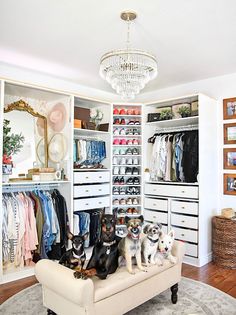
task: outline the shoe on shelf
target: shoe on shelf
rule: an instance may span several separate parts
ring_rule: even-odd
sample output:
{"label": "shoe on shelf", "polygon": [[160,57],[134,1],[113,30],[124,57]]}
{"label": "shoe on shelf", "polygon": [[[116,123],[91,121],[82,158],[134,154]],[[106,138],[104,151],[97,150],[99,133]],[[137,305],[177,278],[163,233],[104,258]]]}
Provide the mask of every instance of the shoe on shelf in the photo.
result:
{"label": "shoe on shelf", "polygon": [[127,161],[127,165],[132,165],[133,163],[133,162],[132,158],[128,158]]}
{"label": "shoe on shelf", "polygon": [[130,167],[126,167],[125,170],[125,175],[132,175],[132,169]]}
{"label": "shoe on shelf", "polygon": [[132,214],[132,208],[128,208],[126,211],[126,214]]}
{"label": "shoe on shelf", "polygon": [[119,214],[125,214],[126,212],[123,208],[119,208],[117,212]]}
{"label": "shoe on shelf", "polygon": [[138,177],[134,177],[133,180],[133,184],[136,185],[140,185],[140,181]]}
{"label": "shoe on shelf", "polygon": [[119,200],[118,199],[114,199],[113,201],[113,205],[119,205]]}
{"label": "shoe on shelf", "polygon": [[126,155],[132,155],[132,151],[131,148],[128,148],[126,151]]}
{"label": "shoe on shelf", "polygon": [[125,155],[126,153],[126,149],[120,149],[119,152],[120,155]]}
{"label": "shoe on shelf", "polygon": [[130,139],[128,140],[127,141],[127,145],[132,145],[133,143],[134,142]]}
{"label": "shoe on shelf", "polygon": [[113,145],[119,145],[119,141],[120,143],[119,139],[114,139],[113,141]]}
{"label": "shoe on shelf", "polygon": [[132,120],[131,119],[128,123],[128,125],[134,125],[136,123]]}
{"label": "shoe on shelf", "polygon": [[134,115],[141,115],[141,113],[140,109],[134,109],[133,111]]}
{"label": "shoe on shelf", "polygon": [[140,135],[138,129],[133,129],[133,135]]}
{"label": "shoe on shelf", "polygon": [[127,205],[132,205],[132,199],[130,198],[128,198],[126,202]]}
{"label": "shoe on shelf", "polygon": [[122,166],[121,168],[120,166],[120,175],[126,175],[126,167]]}
{"label": "shoe on shelf", "polygon": [[120,145],[126,145],[126,140],[125,139],[121,139],[120,141]]}
{"label": "shoe on shelf", "polygon": [[119,155],[119,149],[114,149],[113,151],[113,155]]}
{"label": "shoe on shelf", "polygon": [[133,165],[138,165],[139,164],[139,160],[136,156],[134,159],[133,157]]}
{"label": "shoe on shelf", "polygon": [[141,124],[140,121],[136,120],[134,123],[134,125],[140,125]]}
{"label": "shoe on shelf", "polygon": [[133,156],[134,155],[138,155],[139,153],[138,149],[136,148],[135,147],[132,151]]}
{"label": "shoe on shelf", "polygon": [[126,135],[133,135],[133,133],[132,129],[127,129],[126,131]]}
{"label": "shoe on shelf", "polygon": [[133,198],[132,203],[134,205],[138,205],[138,201],[137,198]]}
{"label": "shoe on shelf", "polygon": [[115,136],[119,136],[119,129],[117,128],[116,127],[113,131],[113,135]]}
{"label": "shoe on shelf", "polygon": [[122,135],[126,135],[126,132],[124,128],[121,129],[119,134]]}
{"label": "shoe on shelf", "polygon": [[122,157],[120,160],[120,165],[125,165],[126,164],[126,160],[125,157]]}
{"label": "shoe on shelf", "polygon": [[113,174],[115,175],[119,175],[119,167],[117,166],[116,165],[113,169]]}
{"label": "shoe on shelf", "polygon": [[113,114],[116,115],[120,114],[119,113],[119,110],[116,108],[113,109]]}
{"label": "shoe on shelf", "polygon": [[137,139],[133,139],[132,144],[135,145],[139,145],[139,141]]}
{"label": "shoe on shelf", "polygon": [[127,187],[126,192],[127,195],[132,195],[132,187]]}
{"label": "shoe on shelf", "polygon": [[113,122],[114,125],[119,125],[120,123],[120,122],[119,118],[115,118]]}
{"label": "shoe on shelf", "polygon": [[133,115],[133,110],[132,109],[128,109],[127,111],[127,115]]}
{"label": "shoe on shelf", "polygon": [[120,205],[126,205],[126,200],[122,198],[120,201]]}
{"label": "shoe on shelf", "polygon": [[115,155],[113,158],[113,165],[118,165],[118,159]]}
{"label": "shoe on shelf", "polygon": [[134,184],[133,179],[132,177],[131,177],[127,179],[126,184],[129,185],[133,185]]}
{"label": "shoe on shelf", "polygon": [[124,185],[125,181],[123,175],[121,178],[120,176],[119,183],[120,185]]}
{"label": "shoe on shelf", "polygon": [[122,118],[120,122],[121,125],[126,125],[126,122],[124,118]]}
{"label": "shoe on shelf", "polygon": [[120,187],[120,195],[125,195],[126,194],[126,190],[125,187]]}
{"label": "shoe on shelf", "polygon": [[138,214],[139,212],[136,208],[132,208],[132,214]]}
{"label": "shoe on shelf", "polygon": [[132,172],[133,175],[139,175],[139,171],[137,167],[133,167]]}
{"label": "shoe on shelf", "polygon": [[113,195],[119,195],[120,194],[119,191],[119,187],[113,187]]}
{"label": "shoe on shelf", "polygon": [[115,177],[114,180],[114,185],[119,185],[119,177]]}
{"label": "shoe on shelf", "polygon": [[126,115],[126,110],[124,109],[120,109],[119,114],[120,115]]}

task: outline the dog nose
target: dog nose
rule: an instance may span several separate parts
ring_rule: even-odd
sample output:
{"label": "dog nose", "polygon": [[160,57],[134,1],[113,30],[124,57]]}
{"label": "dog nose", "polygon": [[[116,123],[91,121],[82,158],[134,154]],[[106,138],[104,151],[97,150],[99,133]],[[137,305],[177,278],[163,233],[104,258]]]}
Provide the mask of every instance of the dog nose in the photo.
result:
{"label": "dog nose", "polygon": [[165,251],[169,250],[168,249],[168,247],[165,247]]}

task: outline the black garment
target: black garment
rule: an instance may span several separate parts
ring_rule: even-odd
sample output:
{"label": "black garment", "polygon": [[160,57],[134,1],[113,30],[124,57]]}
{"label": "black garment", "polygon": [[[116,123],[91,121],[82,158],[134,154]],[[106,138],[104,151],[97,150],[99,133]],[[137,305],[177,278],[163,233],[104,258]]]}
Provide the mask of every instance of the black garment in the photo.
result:
{"label": "black garment", "polygon": [[184,139],[183,138],[184,143],[183,150],[183,154],[182,163],[185,180],[185,182],[197,182],[198,168],[199,159],[198,154],[198,131],[191,131],[189,132],[185,132]]}
{"label": "black garment", "polygon": [[90,230],[89,246],[91,246],[95,245],[96,241],[100,238],[100,231],[101,227],[100,220],[100,211],[96,210],[90,212],[90,223],[89,232]]}
{"label": "black garment", "polygon": [[55,259],[59,260],[64,253],[66,252],[66,248],[68,244],[67,232],[69,231],[69,223],[67,209],[66,201],[64,197],[62,196],[58,190],[54,190],[52,194],[51,194],[58,220],[60,228],[60,243],[54,244],[52,245],[52,249],[48,254],[48,258],[51,259]]}

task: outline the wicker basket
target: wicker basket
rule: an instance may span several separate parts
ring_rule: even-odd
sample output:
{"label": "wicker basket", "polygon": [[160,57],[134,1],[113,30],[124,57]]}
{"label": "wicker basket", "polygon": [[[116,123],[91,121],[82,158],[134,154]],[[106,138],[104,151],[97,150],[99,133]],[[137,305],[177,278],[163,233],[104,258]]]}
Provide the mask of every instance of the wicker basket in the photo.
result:
{"label": "wicker basket", "polygon": [[213,261],[218,265],[225,268],[236,269],[236,220],[229,219],[219,216],[215,216],[212,220],[212,235],[213,245],[212,243],[213,251]]}

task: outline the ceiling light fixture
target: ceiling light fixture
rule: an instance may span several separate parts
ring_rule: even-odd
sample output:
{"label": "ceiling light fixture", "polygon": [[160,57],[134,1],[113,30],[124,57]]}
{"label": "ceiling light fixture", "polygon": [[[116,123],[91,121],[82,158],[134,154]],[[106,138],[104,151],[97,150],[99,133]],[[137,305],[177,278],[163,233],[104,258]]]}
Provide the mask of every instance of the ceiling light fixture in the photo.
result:
{"label": "ceiling light fixture", "polygon": [[100,62],[100,73],[101,77],[111,84],[112,88],[116,90],[117,93],[121,95],[123,99],[134,99],[136,95],[140,92],[150,80],[154,79],[157,75],[157,62],[155,56],[147,52],[141,50],[135,49],[130,48],[130,25],[131,21],[135,20],[137,16],[136,12],[126,11],[120,14],[121,19],[127,22],[127,39],[126,43],[127,45],[126,49],[122,49],[111,51],[103,55]]}

